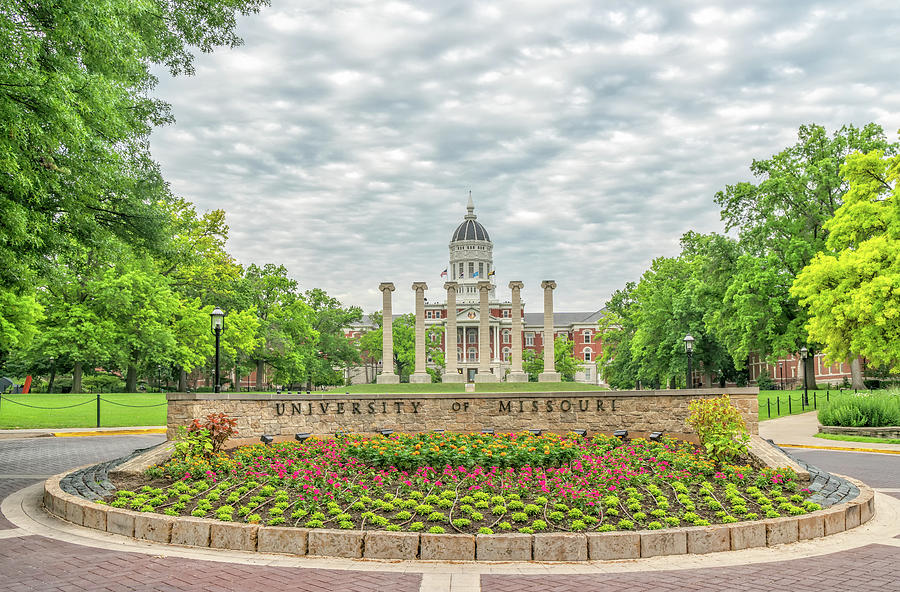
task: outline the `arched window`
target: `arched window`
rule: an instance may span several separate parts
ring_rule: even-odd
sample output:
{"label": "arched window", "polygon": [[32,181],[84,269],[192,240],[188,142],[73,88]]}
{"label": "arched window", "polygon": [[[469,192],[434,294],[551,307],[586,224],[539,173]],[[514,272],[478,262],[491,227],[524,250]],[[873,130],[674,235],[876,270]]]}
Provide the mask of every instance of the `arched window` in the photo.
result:
{"label": "arched window", "polygon": [[502,350],[502,357],[503,361],[510,361],[511,356],[511,352],[510,348],[506,347],[505,346]]}
{"label": "arched window", "polygon": [[509,330],[503,330],[503,344],[507,344],[511,343],[511,335]]}
{"label": "arched window", "polygon": [[457,347],[457,361],[460,362],[464,361],[463,354],[463,348],[459,347],[458,349]]}
{"label": "arched window", "polygon": [[471,362],[477,362],[477,348],[471,346],[468,350],[468,361]]}
{"label": "arched window", "polygon": [[587,348],[583,349],[584,361],[591,361],[592,359],[592,355],[593,353],[591,348]]}

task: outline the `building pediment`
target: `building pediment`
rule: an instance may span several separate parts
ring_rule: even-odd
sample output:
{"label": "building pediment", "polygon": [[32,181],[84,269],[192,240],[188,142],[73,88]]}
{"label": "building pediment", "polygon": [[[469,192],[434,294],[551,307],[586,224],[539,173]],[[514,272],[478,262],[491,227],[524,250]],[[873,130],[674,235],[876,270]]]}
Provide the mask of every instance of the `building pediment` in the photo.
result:
{"label": "building pediment", "polygon": [[474,307],[468,307],[463,309],[457,316],[457,321],[468,322],[474,321],[478,321],[480,317],[478,308]]}

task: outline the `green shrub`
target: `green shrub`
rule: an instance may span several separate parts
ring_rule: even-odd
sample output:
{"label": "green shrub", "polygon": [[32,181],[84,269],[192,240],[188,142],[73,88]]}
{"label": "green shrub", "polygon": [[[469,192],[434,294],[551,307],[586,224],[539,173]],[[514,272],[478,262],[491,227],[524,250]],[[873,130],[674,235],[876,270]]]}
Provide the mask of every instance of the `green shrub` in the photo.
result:
{"label": "green shrub", "polygon": [[699,399],[692,400],[690,404],[690,414],[687,421],[697,432],[699,440],[709,455],[721,460],[729,460],[747,452],[747,444],[750,438],[746,425],[737,408],[732,405],[727,394],[719,398]]}
{"label": "green shrub", "polygon": [[896,426],[900,425],[900,395],[896,390],[886,393],[871,394],[865,393],[836,395],[818,413],[819,422],[823,425],[850,427],[873,427]]}

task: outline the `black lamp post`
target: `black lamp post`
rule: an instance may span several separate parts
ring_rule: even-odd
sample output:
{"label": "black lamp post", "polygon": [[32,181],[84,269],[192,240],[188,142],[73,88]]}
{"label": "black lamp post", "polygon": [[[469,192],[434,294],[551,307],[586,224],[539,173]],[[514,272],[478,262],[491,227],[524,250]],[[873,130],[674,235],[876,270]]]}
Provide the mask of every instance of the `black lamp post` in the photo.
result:
{"label": "black lamp post", "polygon": [[692,362],[694,339],[689,333],[684,338],[685,351],[687,355],[687,379],[686,388],[693,388],[692,375]]}
{"label": "black lamp post", "polygon": [[781,390],[784,390],[785,386],[784,379],[784,362],[779,360],[778,365],[780,374]]}
{"label": "black lamp post", "polygon": [[800,354],[802,362],[803,370],[803,384],[804,388],[803,403],[804,406],[808,406],[808,384],[807,361],[809,351],[805,346],[800,349]]}
{"label": "black lamp post", "polygon": [[214,392],[220,392],[220,335],[224,333],[225,325],[224,319],[226,314],[217,306],[210,314],[211,318],[211,329],[215,336],[215,381]]}

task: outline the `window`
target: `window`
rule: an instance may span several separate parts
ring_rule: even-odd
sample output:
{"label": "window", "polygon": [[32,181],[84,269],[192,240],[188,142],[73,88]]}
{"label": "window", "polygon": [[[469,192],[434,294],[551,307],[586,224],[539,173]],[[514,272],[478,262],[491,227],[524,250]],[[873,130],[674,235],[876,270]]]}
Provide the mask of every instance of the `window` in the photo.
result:
{"label": "window", "polygon": [[484,264],[480,262],[479,265],[479,277],[480,279],[484,279],[485,278],[484,271]]}
{"label": "window", "polygon": [[[475,263],[471,262],[469,264],[469,272],[468,277],[470,277],[470,278],[474,276],[474,264]],[[471,287],[470,290],[471,292]]]}
{"label": "window", "polygon": [[503,344],[507,344],[511,343],[511,338],[510,331],[508,330],[504,330],[503,333]]}
{"label": "window", "polygon": [[587,368],[584,370],[585,380],[588,382],[592,381],[591,380],[591,372],[589,368]]}
{"label": "window", "polygon": [[430,310],[425,312],[425,318],[430,319],[432,318],[432,313]]}
{"label": "window", "polygon": [[471,362],[476,362],[477,360],[477,348],[473,347],[468,348],[468,361]]}
{"label": "window", "polygon": [[583,334],[584,336],[584,342],[585,344],[592,343],[592,336],[593,334],[591,330],[585,330]]}
{"label": "window", "polygon": [[502,312],[502,317],[505,318],[509,318],[510,316],[510,310],[508,309],[504,309]]}
{"label": "window", "polygon": [[526,332],[525,335],[525,345],[528,346],[534,346],[534,333],[532,332]]}
{"label": "window", "polygon": [[591,348],[585,348],[583,352],[585,362],[586,361],[591,361],[592,359],[592,353],[593,353]]}
{"label": "window", "polygon": [[476,342],[476,331],[473,329],[468,331],[468,343],[471,344],[475,344]]}
{"label": "window", "polygon": [[503,361],[510,361],[511,356],[511,352],[510,348],[506,347],[505,346],[502,350],[502,357]]}
{"label": "window", "polygon": [[463,350],[460,346],[460,348],[457,348],[457,360],[458,362],[462,362],[463,360]]}

